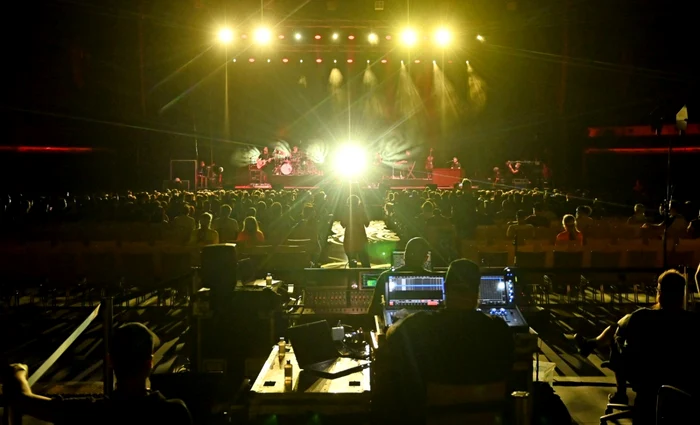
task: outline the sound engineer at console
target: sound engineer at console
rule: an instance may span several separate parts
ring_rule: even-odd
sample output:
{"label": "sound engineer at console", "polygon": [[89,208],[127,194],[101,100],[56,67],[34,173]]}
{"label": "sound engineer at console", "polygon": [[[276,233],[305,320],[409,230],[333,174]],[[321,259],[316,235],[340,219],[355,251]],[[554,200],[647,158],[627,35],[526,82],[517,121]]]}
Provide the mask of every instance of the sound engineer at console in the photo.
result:
{"label": "sound engineer at console", "polygon": [[421,237],[414,237],[407,242],[404,255],[404,265],[395,269],[388,270],[382,273],[378,278],[371,306],[371,313],[381,315],[383,307],[382,302],[382,295],[385,294],[385,288],[390,274],[400,272],[405,272],[421,274],[428,274],[432,273],[424,268],[425,264],[429,257],[430,248],[427,240]]}
{"label": "sound engineer at console", "polygon": [[461,259],[450,264],[445,281],[445,309],[435,313],[418,312],[400,321],[388,330],[385,344],[381,347],[377,365],[379,398],[382,408],[398,423],[425,423],[426,383],[463,386],[484,385],[499,393],[502,387],[504,400],[507,395],[515,350],[513,336],[503,319],[489,316],[477,310],[479,297],[480,275],[479,267],[472,261]]}

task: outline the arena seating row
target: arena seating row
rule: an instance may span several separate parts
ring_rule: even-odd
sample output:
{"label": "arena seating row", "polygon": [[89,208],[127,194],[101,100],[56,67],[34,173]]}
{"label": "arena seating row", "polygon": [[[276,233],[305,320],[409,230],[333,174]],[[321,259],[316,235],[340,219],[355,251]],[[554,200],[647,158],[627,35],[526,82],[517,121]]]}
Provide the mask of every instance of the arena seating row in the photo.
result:
{"label": "arena seating row", "polygon": [[[15,298],[25,294],[45,298],[54,304],[59,296],[67,304],[72,300],[71,294],[82,296],[89,292],[95,299],[107,289],[116,294],[132,291],[161,287],[163,282],[174,281],[189,275],[192,267],[199,265],[199,246],[189,246],[165,244],[98,242],[87,245],[77,242],[70,242],[55,244],[45,241],[22,244],[10,243],[0,244],[0,268],[3,272],[3,280],[0,284],[0,294],[6,298]],[[268,270],[302,268],[309,266],[309,258],[305,248],[306,240],[291,240],[292,245],[246,247],[241,245],[239,258],[251,258],[255,268],[267,267]],[[85,303],[91,300],[81,298]]]}
{"label": "arena seating row", "polygon": [[[593,240],[583,247],[569,244],[530,243],[517,246],[517,267],[545,268],[648,268],[661,267],[663,262],[663,246],[661,240],[650,240],[645,243],[640,239],[611,244],[607,241]],[[511,241],[488,245],[480,244],[475,241],[463,240],[461,246],[461,255],[485,266],[506,266],[515,264],[516,251]],[[667,245],[668,265],[673,266],[682,266],[695,267],[700,261],[700,240],[680,240],[675,242],[670,240]]]}

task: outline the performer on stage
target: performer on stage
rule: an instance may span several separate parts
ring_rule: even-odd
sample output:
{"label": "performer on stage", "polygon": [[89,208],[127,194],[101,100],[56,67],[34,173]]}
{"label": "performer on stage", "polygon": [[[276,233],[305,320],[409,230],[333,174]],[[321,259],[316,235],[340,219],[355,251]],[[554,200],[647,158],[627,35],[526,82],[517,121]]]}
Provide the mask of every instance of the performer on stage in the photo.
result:
{"label": "performer on stage", "polygon": [[431,179],[432,179],[432,175],[434,166],[434,163],[433,148],[430,148],[430,151],[428,156],[426,159],[425,168],[426,174],[426,178]]}
{"label": "performer on stage", "polygon": [[453,158],[450,164],[450,168],[453,170],[457,170],[461,169],[461,165],[457,157],[453,157]]}
{"label": "performer on stage", "polygon": [[206,162],[202,160],[199,165],[197,172],[197,180],[196,184],[198,189],[203,189],[207,187],[207,180],[209,172],[209,167],[207,167]]}
{"label": "performer on stage", "polygon": [[263,150],[258,157],[257,162],[257,168],[262,171],[264,175],[264,179],[265,183],[269,183],[273,168],[271,164],[275,156],[270,155],[268,147],[264,147]]}
{"label": "performer on stage", "polygon": [[494,186],[502,183],[502,180],[500,171],[499,167],[494,167],[493,170],[493,174],[492,181]]}
{"label": "performer on stage", "polygon": [[507,164],[514,178],[518,178],[520,173],[521,163],[517,161],[514,165],[511,161],[508,161]]}

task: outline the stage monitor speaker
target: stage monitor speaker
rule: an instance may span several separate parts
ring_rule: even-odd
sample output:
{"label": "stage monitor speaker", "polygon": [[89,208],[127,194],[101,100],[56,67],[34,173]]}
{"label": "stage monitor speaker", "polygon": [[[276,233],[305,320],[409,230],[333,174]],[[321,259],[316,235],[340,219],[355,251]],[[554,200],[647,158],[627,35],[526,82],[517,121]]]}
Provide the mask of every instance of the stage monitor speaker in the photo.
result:
{"label": "stage monitor speaker", "polygon": [[271,183],[271,188],[276,191],[280,191],[284,189],[284,185],[282,184],[277,183],[273,183],[272,185]]}
{"label": "stage monitor speaker", "polygon": [[201,277],[203,286],[210,288],[215,299],[223,295],[230,294],[234,292],[237,281],[237,253],[235,244],[220,244],[206,246],[201,249]]}
{"label": "stage monitor speaker", "polygon": [[438,189],[438,185],[436,184],[426,184],[426,189],[433,191],[437,190]]}

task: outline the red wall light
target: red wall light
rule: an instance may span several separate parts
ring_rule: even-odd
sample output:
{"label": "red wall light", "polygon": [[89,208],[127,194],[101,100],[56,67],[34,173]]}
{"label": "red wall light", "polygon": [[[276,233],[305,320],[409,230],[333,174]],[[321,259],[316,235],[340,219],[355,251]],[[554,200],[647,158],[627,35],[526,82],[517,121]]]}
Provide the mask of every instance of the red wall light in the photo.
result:
{"label": "red wall light", "polygon": [[288,63],[289,61],[289,59],[285,58],[283,58],[282,61],[284,63]]}
{"label": "red wall light", "polygon": [[391,35],[387,35],[386,38],[386,40],[391,40],[392,38],[392,36]]}
{"label": "red wall light", "polygon": [[382,58],[381,63],[386,64],[388,62],[387,59],[383,59]]}
{"label": "red wall light", "polygon": [[355,38],[355,36],[353,35],[349,35],[348,38],[350,40],[354,40]]}
{"label": "red wall light", "polygon": [[347,63],[353,63],[353,59],[347,59]]}
{"label": "red wall light", "polygon": [[317,40],[320,40],[321,39],[321,35],[316,34],[314,38]]}
{"label": "red wall light", "polygon": [[421,61],[417,59],[414,61],[414,63],[419,64]]}
{"label": "red wall light", "polygon": [[249,58],[249,62],[251,63],[255,62],[255,59],[253,58]]}
{"label": "red wall light", "polygon": [[281,34],[277,37],[280,39],[284,39],[286,37],[282,34]]}
{"label": "red wall light", "polygon": [[322,63],[323,60],[321,58],[317,58],[316,61],[316,63]]}

